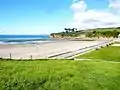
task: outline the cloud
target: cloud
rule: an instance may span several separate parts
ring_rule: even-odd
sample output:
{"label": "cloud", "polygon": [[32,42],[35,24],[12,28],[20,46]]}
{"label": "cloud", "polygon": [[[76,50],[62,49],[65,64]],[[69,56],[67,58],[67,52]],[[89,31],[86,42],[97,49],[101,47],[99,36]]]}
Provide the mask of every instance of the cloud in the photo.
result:
{"label": "cloud", "polygon": [[109,0],[109,8],[113,9],[115,12],[120,13],[120,0]]}
{"label": "cloud", "polygon": [[71,8],[74,12],[85,11],[87,8],[87,4],[82,0],[78,2],[74,0],[72,6],[71,4]]}
{"label": "cloud", "polygon": [[[96,28],[99,27],[115,27],[120,26],[120,14],[117,14],[113,12],[116,11],[118,12],[120,9],[120,1],[116,0],[109,0],[109,2],[108,9],[102,10],[95,10],[97,9],[90,10],[88,7],[87,3],[83,0],[78,0],[80,1],[75,2],[74,1],[70,7],[72,11],[73,9],[73,22],[69,25],[72,27],[76,27],[82,29]],[[118,4],[119,2],[119,6]]]}
{"label": "cloud", "polygon": [[109,0],[109,7],[112,8],[116,9],[120,9],[120,0]]}

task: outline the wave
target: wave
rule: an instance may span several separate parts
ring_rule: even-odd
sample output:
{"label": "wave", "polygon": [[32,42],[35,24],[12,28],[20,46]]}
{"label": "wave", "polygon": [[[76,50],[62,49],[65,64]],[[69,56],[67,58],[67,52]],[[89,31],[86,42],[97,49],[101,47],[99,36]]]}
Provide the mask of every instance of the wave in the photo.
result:
{"label": "wave", "polygon": [[25,37],[25,35],[21,36],[23,35],[20,35],[16,36],[18,35],[14,36],[16,35],[10,36],[11,35],[7,36],[8,35],[4,36],[2,36],[4,37],[0,36],[0,44],[23,44],[34,43],[32,44],[37,43],[43,42],[50,41],[52,40],[48,37],[50,36],[42,36],[44,35],[38,36],[39,35],[35,36],[36,35],[33,36],[29,35],[31,36],[26,35]]}
{"label": "wave", "polygon": [[47,42],[51,42],[51,40],[42,40],[44,39],[40,40],[41,39],[37,40],[12,40],[0,41],[0,44],[34,44]]}

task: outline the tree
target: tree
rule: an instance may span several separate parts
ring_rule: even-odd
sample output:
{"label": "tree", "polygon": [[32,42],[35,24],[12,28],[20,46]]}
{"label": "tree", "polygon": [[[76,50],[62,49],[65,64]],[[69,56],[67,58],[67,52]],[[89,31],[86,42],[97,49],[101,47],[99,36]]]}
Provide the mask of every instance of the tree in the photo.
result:
{"label": "tree", "polygon": [[69,27],[68,29],[69,33],[71,30]]}
{"label": "tree", "polygon": [[68,33],[68,29],[66,28],[63,29],[67,32],[65,33]]}
{"label": "tree", "polygon": [[73,28],[70,30],[73,32],[76,30]]}
{"label": "tree", "polygon": [[120,29],[120,27],[117,27],[117,29]]}
{"label": "tree", "polygon": [[73,28],[72,31],[73,32],[77,31],[77,28]]}
{"label": "tree", "polygon": [[113,36],[114,38],[118,38],[119,32],[116,30],[113,31]]}

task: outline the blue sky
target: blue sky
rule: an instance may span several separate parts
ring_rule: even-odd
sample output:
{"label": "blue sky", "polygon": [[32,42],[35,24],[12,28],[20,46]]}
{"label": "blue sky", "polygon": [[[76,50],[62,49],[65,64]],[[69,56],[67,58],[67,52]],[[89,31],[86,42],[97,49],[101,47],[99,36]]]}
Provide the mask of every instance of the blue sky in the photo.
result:
{"label": "blue sky", "polygon": [[[74,20],[76,14],[81,13],[81,11],[77,11],[72,10],[77,8],[73,7],[72,9],[70,8],[73,4],[77,4],[82,7],[82,4],[78,3],[81,2],[85,2],[83,3],[87,5],[87,10],[100,10],[106,11],[108,8],[109,0],[0,0],[0,34],[48,34],[52,32],[58,32],[63,30],[65,26],[66,27],[78,27],[76,26],[80,24],[79,23]],[[81,19],[83,17],[79,16],[82,17],[77,20]],[[87,11],[83,12],[86,13],[86,12]],[[77,25],[73,25],[76,24],[77,23]],[[79,7],[78,8],[79,10]]]}

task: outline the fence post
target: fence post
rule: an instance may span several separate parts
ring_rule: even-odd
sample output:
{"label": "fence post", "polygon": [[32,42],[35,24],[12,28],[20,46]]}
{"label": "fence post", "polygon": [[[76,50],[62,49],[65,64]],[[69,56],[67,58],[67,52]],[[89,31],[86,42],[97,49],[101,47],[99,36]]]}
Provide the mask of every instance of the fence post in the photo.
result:
{"label": "fence post", "polygon": [[31,54],[30,57],[31,61],[33,58]]}
{"label": "fence post", "polygon": [[10,61],[12,58],[12,56],[10,52]]}
{"label": "fence post", "polygon": [[22,56],[20,59],[22,60]]}

